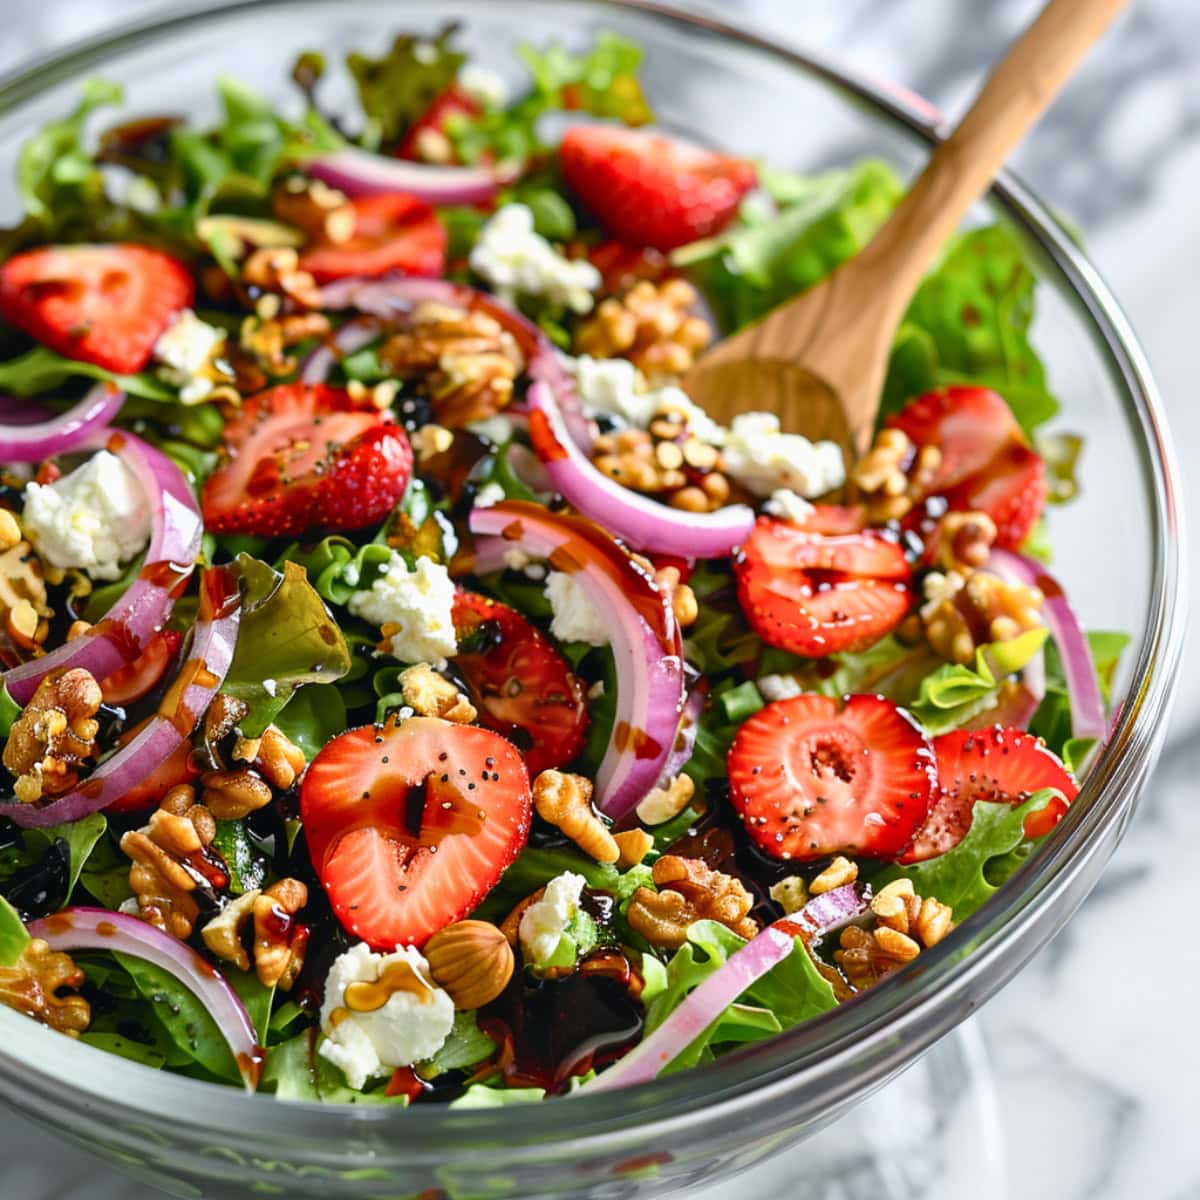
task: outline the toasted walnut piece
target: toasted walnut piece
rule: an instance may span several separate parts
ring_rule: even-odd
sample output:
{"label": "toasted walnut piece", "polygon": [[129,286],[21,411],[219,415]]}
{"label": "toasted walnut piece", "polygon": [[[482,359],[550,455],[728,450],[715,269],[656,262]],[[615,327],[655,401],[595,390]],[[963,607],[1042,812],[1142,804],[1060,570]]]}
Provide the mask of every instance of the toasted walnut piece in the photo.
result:
{"label": "toasted walnut piece", "polygon": [[591,800],[593,785],[586,777],[549,769],[541,772],[533,782],[533,802],[540,817],[557,827],[586,854],[601,863],[615,863],[620,856],[619,846],[604,822],[593,810]]}
{"label": "toasted walnut piece", "polygon": [[644,825],[655,826],[670,820],[684,810],[692,799],[695,791],[694,784],[690,777],[681,773],[671,780],[667,787],[655,787],[639,803],[636,810],[637,817]]}
{"label": "toasted walnut piece", "polygon": [[271,787],[284,791],[290,789],[304,770],[307,762],[303,751],[275,726],[271,724],[260,738],[257,752],[252,761],[255,768]]}
{"label": "toasted walnut piece", "polygon": [[430,423],[419,428],[411,435],[410,440],[419,464],[424,464],[449,450],[454,441],[454,433],[445,427],[434,423]]}
{"label": "toasted walnut piece", "polygon": [[199,780],[203,790],[203,803],[217,820],[239,820],[269,804],[273,798],[271,787],[256,771],[248,767],[237,767],[231,769],[206,772]]}
{"label": "toasted walnut piece", "polygon": [[906,434],[899,429],[885,428],[879,432],[872,447],[856,464],[851,475],[852,481],[864,495],[869,519],[875,524],[898,519],[906,515],[916,503],[924,499],[941,464],[941,450],[932,444],[916,448]]}
{"label": "toasted walnut piece", "polygon": [[88,1028],[92,1014],[87,999],[77,995],[59,995],[62,989],[82,987],[87,977],[68,954],[52,950],[44,939],[31,939],[24,947],[19,958],[10,966],[0,965],[0,1003],[23,1013],[60,1032],[76,1037]]}
{"label": "toasted walnut piece", "polygon": [[832,861],[809,885],[809,890],[812,895],[819,895],[854,882],[858,879],[858,865],[843,856],[836,856]]}
{"label": "toasted walnut piece", "polygon": [[17,519],[11,511],[0,507],[0,552],[5,552],[17,546],[22,540],[22,532]]}
{"label": "toasted walnut piece", "polygon": [[277,298],[270,296],[263,299],[275,304],[259,304],[254,315],[247,316],[242,322],[239,333],[239,344],[242,349],[252,355],[274,375],[291,373],[297,365],[296,357],[287,355],[287,350],[306,339],[324,337],[330,330],[329,319],[320,313],[309,312],[276,316]]}
{"label": "toasted walnut piece", "polygon": [[718,921],[740,936],[747,938],[753,937],[759,928],[749,914],[754,901],[739,880],[712,869],[700,860],[667,855],[656,860],[653,869],[653,880],[660,890],[656,893],[645,887],[636,892],[627,914],[630,925],[652,944],[668,948],[678,948],[686,938],[686,928],[696,920],[707,919]]}
{"label": "toasted walnut piece", "polygon": [[213,746],[222,741],[237,728],[238,724],[248,711],[248,707],[244,701],[225,693],[218,693],[206,711],[203,724],[204,741]]}
{"label": "toasted walnut piece", "polygon": [[15,794],[22,803],[35,803],[44,796],[61,795],[75,786],[79,778],[79,766],[97,753],[96,738],[99,728],[95,717],[102,701],[101,689],[93,676],[83,668],[52,671],[46,675],[11,728],[2,758],[4,766],[16,777]]}
{"label": "toasted walnut piece", "polygon": [[345,194],[321,181],[302,176],[291,176],[272,191],[271,204],[273,215],[280,221],[297,227],[311,238],[338,244],[346,242],[354,235],[357,219],[354,207]]}
{"label": "toasted walnut piece", "polygon": [[1041,607],[1045,599],[1039,590],[1018,582],[1008,582],[986,571],[977,570],[965,576],[959,572],[931,572],[924,581],[925,599],[920,614],[927,640],[936,653],[950,661],[965,664],[973,660],[977,646],[985,643],[1008,641],[1042,625]]}
{"label": "toasted walnut piece", "polygon": [[251,961],[242,933],[252,924],[254,905],[261,893],[259,889],[254,889],[232,900],[201,929],[201,936],[206,946],[217,958],[233,964],[243,971],[250,971]]}
{"label": "toasted walnut piece", "polygon": [[671,493],[683,487],[686,482],[686,475],[678,466],[666,467],[657,456],[654,441],[649,433],[635,429],[627,429],[614,434],[603,435],[595,440],[592,447],[593,465],[602,473],[626,487],[648,494]]}
{"label": "toasted walnut piece", "polygon": [[406,668],[399,677],[400,689],[405,703],[421,716],[439,717],[455,723],[469,724],[477,718],[477,711],[466,696],[452,683],[436,672],[430,664],[422,663]]}
{"label": "toasted walnut piece", "polygon": [[875,895],[871,902],[871,911],[875,921],[874,929],[851,926],[842,931],[839,949],[833,954],[848,982],[857,991],[863,990],[918,956],[921,950],[937,945],[953,927],[952,910],[935,898],[918,896],[910,879],[900,879],[888,884]]}
{"label": "toasted walnut piece", "polygon": [[681,628],[690,627],[698,618],[698,604],[694,591],[686,584],[682,583],[679,568],[672,566],[665,566],[654,571],[653,578],[655,583],[669,598],[675,619]]}
{"label": "toasted walnut piece", "polygon": [[795,875],[784,878],[771,886],[769,893],[772,899],[782,907],[786,916],[802,910],[809,900],[809,889],[803,877]]}
{"label": "toasted walnut piece", "polygon": [[265,292],[278,293],[304,308],[318,308],[320,303],[320,291],[313,276],[299,267],[299,255],[294,247],[262,247],[252,252],[242,265],[242,279],[245,284]]}
{"label": "toasted walnut piece", "polygon": [[987,512],[965,511],[949,511],[938,520],[935,538],[937,549],[936,563],[948,571],[958,571],[964,574],[981,567],[986,563],[997,534],[995,523]]}
{"label": "toasted walnut piece", "polygon": [[713,331],[707,322],[692,311],[698,296],[691,284],[681,278],[671,278],[657,284],[648,280],[637,281],[620,298],[610,297],[600,303],[593,314],[578,327],[575,338],[575,351],[598,357],[624,357],[634,362],[649,379],[656,380],[682,375],[692,366],[696,357],[712,340]]}
{"label": "toasted walnut piece", "polygon": [[643,829],[632,829],[613,834],[619,853],[616,863],[619,870],[626,870],[642,862],[654,845],[654,838]]}
{"label": "toasted walnut piece", "polygon": [[303,966],[309,934],[308,927],[293,919],[308,902],[308,890],[305,884],[293,878],[285,878],[270,886],[256,898],[253,905],[254,951],[254,965],[259,980],[266,987],[277,986],[287,992],[294,984]]}
{"label": "toasted walnut piece", "polygon": [[54,614],[47,602],[46,584],[49,576],[55,573],[42,563],[28,541],[23,539],[15,517],[6,509],[0,509],[0,590],[0,626],[19,647],[37,653],[49,630],[49,619]]}
{"label": "toasted walnut piece", "polygon": [[477,920],[466,920],[447,926],[430,938],[423,949],[433,980],[449,994],[457,1010],[468,1011],[483,1007],[499,996],[511,979],[515,965],[513,947],[503,931],[490,923]]}

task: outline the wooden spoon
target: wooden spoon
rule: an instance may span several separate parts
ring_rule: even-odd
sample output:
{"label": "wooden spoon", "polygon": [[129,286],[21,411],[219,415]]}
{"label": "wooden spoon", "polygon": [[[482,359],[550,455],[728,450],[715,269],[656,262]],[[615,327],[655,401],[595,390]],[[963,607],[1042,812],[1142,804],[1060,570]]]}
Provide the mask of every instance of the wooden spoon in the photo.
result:
{"label": "wooden spoon", "polygon": [[716,345],[698,360],[683,381],[686,391],[715,418],[726,423],[739,413],[752,410],[777,412],[784,428],[815,439],[830,438],[861,455],[872,439],[891,346],[909,302],[929,264],[970,207],[984,192],[1007,156],[1048,105],[1081,58],[1125,4],[1125,0],[1052,0],[1000,61],[957,129],[935,148],[924,171],[867,247],[821,282],[771,311],[755,324]]}

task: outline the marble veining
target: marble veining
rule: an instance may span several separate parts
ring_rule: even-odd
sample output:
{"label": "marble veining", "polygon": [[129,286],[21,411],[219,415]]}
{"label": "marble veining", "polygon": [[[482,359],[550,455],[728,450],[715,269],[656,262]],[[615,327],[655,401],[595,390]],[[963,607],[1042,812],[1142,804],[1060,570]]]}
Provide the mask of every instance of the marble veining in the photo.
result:
{"label": "marble veining", "polygon": [[[986,1009],[926,1060],[818,1139],[721,1187],[690,1192],[698,1200],[804,1195],[809,1200],[956,1200],[968,1194],[976,1200],[1200,1200],[1200,1142],[1195,1133],[1200,1054],[1195,998],[1200,979],[1200,945],[1188,917],[1200,832],[1194,781],[1200,769],[1200,661],[1191,647],[1167,748],[1134,822],[1105,878],[1067,929]],[[1195,230],[1195,197],[1200,184],[1200,6],[1189,0],[1138,0],[1014,160],[1027,181],[1085,231],[1092,256],[1122,299],[1151,354],[1185,469],[1200,444],[1200,411],[1193,401],[1200,242]],[[1039,6],[1032,0],[728,0],[710,5],[728,18],[748,20],[797,40],[828,46],[866,70],[904,83],[952,113],[959,111],[999,49]],[[150,1195],[40,1131],[8,1119],[0,1128],[0,1195],[11,1200],[150,1200]],[[0,64],[6,70],[62,41],[162,7],[142,0],[9,0]],[[814,1177],[823,1168],[833,1168],[827,1183]]]}

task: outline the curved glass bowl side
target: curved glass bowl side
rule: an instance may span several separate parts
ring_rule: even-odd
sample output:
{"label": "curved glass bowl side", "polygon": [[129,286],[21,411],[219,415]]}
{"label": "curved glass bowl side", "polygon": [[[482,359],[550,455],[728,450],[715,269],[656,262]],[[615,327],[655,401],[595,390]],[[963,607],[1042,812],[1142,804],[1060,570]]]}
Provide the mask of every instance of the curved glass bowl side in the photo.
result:
{"label": "curved glass bowl side", "polygon": [[[1088,430],[1091,479],[1129,478],[1125,498],[1093,493],[1053,519],[1070,527],[1063,546],[1076,548],[1086,527],[1118,529],[1137,557],[1097,582],[1072,548],[1057,569],[1069,583],[1087,579],[1084,620],[1145,631],[1129,666],[1121,719],[1079,802],[1042,852],[985,908],[938,948],[851,1006],[706,1069],[626,1092],[576,1097],[534,1110],[446,1111],[431,1106],[395,1111],[268,1103],[91,1052],[0,1010],[0,1098],[132,1168],[181,1181],[222,1180],[222,1195],[280,1186],[297,1195],[393,1195],[439,1187],[453,1194],[533,1196],[680,1186],[752,1159],[815,1130],[897,1072],[999,988],[1060,928],[1094,884],[1117,842],[1152,762],[1177,661],[1181,625],[1178,493],[1174,465],[1145,362],[1119,310],[1090,265],[1025,189],[1007,178],[992,198],[1039,251],[1048,303],[1043,339],[1055,378],[1066,378],[1067,417]],[[605,0],[520,0],[502,7],[466,0],[453,6],[481,58],[497,65],[513,40],[565,29],[617,28],[647,45],[650,96],[665,124],[739,148],[748,136],[776,164],[809,166],[870,151],[907,170],[926,152],[936,114],[913,99],[866,81],[814,54],[786,51],[759,37],[653,5]],[[19,137],[67,106],[77,81],[102,69],[130,81],[130,107],[211,110],[211,77],[226,69],[271,89],[297,47],[375,45],[389,25],[433,29],[446,15],[442,3],[387,0],[259,0],[186,16],[84,46],[0,87],[0,171],[5,170]]]}

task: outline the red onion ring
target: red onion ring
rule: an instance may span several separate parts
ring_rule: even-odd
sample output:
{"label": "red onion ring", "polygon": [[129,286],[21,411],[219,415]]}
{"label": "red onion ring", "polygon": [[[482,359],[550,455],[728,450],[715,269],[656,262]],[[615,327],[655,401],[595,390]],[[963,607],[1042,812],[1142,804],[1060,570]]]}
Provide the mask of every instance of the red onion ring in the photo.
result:
{"label": "red onion ring", "polygon": [[503,551],[509,547],[548,561],[552,569],[570,572],[598,610],[607,616],[617,675],[617,693],[613,735],[596,775],[596,805],[616,822],[625,817],[656,784],[674,744],[684,701],[684,676],[682,638],[668,599],[648,574],[602,529],[582,517],[551,512],[531,502],[503,501],[491,507],[472,509],[469,521],[482,562],[503,562]]}
{"label": "red onion ring", "polygon": [[423,301],[433,301],[483,312],[490,316],[514,337],[527,361],[526,373],[532,381],[545,383],[551,389],[574,441],[584,451],[590,450],[593,436],[591,423],[583,412],[573,379],[560,362],[555,348],[543,332],[525,317],[484,292],[451,281],[400,276],[385,276],[377,279],[351,278],[329,284],[321,290],[320,308],[338,310],[353,307],[364,313],[388,319],[404,314]]}
{"label": "red onion ring", "polygon": [[790,922],[785,921],[767,927],[728,958],[722,966],[697,986],[651,1034],[615,1064],[601,1073],[581,1090],[599,1091],[647,1082],[655,1078],[713,1023],[746,990],[792,953],[796,947],[794,934],[789,931]]}
{"label": "red onion ring", "polygon": [[253,1092],[257,1086],[265,1053],[258,1043],[251,1018],[236,991],[210,963],[189,946],[137,917],[96,907],[72,907],[29,924],[30,936],[45,940],[53,950],[64,952],[91,950],[122,952],[146,961],[167,972],[192,992],[208,1011],[229,1046],[248,1091]]}
{"label": "red onion ring", "polygon": [[837,931],[869,915],[869,907],[858,887],[851,883],[811,897],[801,910],[788,918],[814,937]]}
{"label": "red onion ring", "polygon": [[[112,383],[102,382],[91,389],[75,406],[63,413],[48,419],[44,417],[36,423],[9,424],[7,418],[0,432],[0,460],[15,463],[34,463],[55,455],[70,452],[96,430],[107,425],[119,410],[124,400],[124,393]],[[18,404],[15,411],[22,414],[29,411]]]}
{"label": "red onion ring", "polygon": [[698,514],[675,509],[621,485],[595,467],[570,434],[553,390],[542,380],[530,386],[527,397],[532,444],[559,493],[579,511],[597,521],[635,549],[664,554],[698,558],[724,557],[747,538],[755,522],[755,514],[747,505],[728,505],[710,513]]}
{"label": "red onion ring", "polygon": [[1109,733],[1101,694],[1086,636],[1061,586],[1040,564],[1020,554],[994,548],[986,566],[1003,577],[1040,590],[1045,597],[1043,612],[1063,665],[1072,716],[1072,730],[1075,737],[1104,741]]}
{"label": "red onion ring", "polygon": [[700,718],[708,698],[708,687],[706,681],[700,680],[687,695],[670,751],[665,761],[657,786],[666,787],[684,768],[692,756],[698,731]]}
{"label": "red onion ring", "polygon": [[165,695],[155,716],[126,744],[110,755],[74,790],[41,807],[19,803],[0,804],[0,816],[6,816],[21,828],[39,828],[76,821],[117,801],[179,748],[192,732],[225,678],[233,657],[240,614],[240,596],[236,576],[226,567],[207,569],[200,587],[200,610],[188,656],[178,677]]}
{"label": "red onion ring", "polygon": [[483,205],[493,200],[502,185],[513,177],[516,172],[481,166],[442,166],[383,156],[351,145],[339,150],[310,159],[303,165],[307,173],[352,197],[401,192],[415,196],[432,205]]}
{"label": "red onion ring", "polygon": [[177,597],[189,580],[199,548],[203,524],[198,505],[180,469],[164,454],[129,432],[101,429],[74,446],[73,450],[106,448],[118,454],[135,475],[151,509],[152,534],[141,573],[125,593],[90,631],[45,655],[10,669],[1,677],[11,696],[20,704],[26,703],[46,673],[59,668],[84,667],[97,679],[104,679],[139,655],[148,639],[162,629]]}
{"label": "red onion ring", "polygon": [[301,365],[298,376],[299,381],[306,384],[314,384],[324,382],[337,362],[365,346],[379,334],[378,326],[373,322],[361,318],[349,321],[336,331],[332,338],[320,344],[307,356]]}

